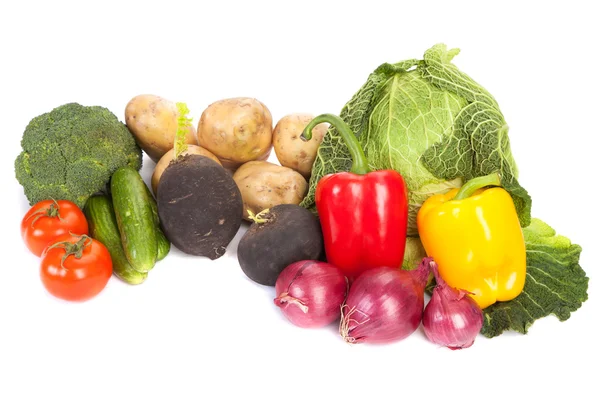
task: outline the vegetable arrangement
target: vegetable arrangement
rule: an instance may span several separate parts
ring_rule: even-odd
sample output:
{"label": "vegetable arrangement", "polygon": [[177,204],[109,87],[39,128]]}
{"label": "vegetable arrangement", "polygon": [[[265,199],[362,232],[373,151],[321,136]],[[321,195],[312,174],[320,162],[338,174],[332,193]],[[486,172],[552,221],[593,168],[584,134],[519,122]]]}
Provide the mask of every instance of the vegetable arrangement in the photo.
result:
{"label": "vegetable arrangement", "polygon": [[[491,338],[509,330],[525,333],[535,320],[553,314],[564,321],[587,300],[588,277],[579,265],[580,247],[531,215],[531,198],[518,181],[518,170],[510,149],[507,124],[493,96],[450,62],[459,52],[439,44],[426,51],[424,57],[379,66],[338,115],[287,114],[274,127],[270,110],[257,99],[242,97],[214,101],[202,113],[195,130],[186,105],[149,94],[136,96],[125,106],[125,125],[105,108],[66,104],[33,119],[23,132],[22,152],[15,161],[15,172],[32,207],[20,223],[26,248],[41,258],[40,277],[49,293],[64,300],[87,301],[103,291],[112,274],[132,285],[142,284],[157,262],[168,256],[172,245],[184,253],[214,260],[223,256],[245,220],[251,223],[236,248],[240,271],[254,283],[276,287],[274,303],[291,323],[303,328],[319,328],[338,322],[340,337],[348,343],[386,344],[410,337],[422,323],[425,336],[435,344],[455,350],[471,347],[479,333]],[[149,188],[140,175],[142,149],[156,163]],[[280,165],[266,161],[273,149]]]}
{"label": "vegetable arrangement", "polygon": [[[412,59],[392,64],[384,63],[376,69],[340,112],[340,116],[349,126],[362,146],[370,169],[394,169],[402,175],[408,187],[409,213],[405,254],[412,258],[404,262],[405,268],[415,269],[415,261],[428,254],[420,239],[421,232],[417,225],[417,215],[422,204],[432,196],[460,188],[469,180],[495,173],[500,174],[500,186],[509,193],[519,220],[526,247],[526,274],[524,288],[513,300],[494,303],[483,310],[485,317],[481,333],[492,338],[507,330],[525,333],[535,320],[553,314],[564,321],[587,300],[588,279],[578,263],[581,248],[556,232],[544,222],[530,217],[531,198],[518,181],[518,169],[510,148],[507,124],[496,101],[491,94],[451,62],[460,51],[438,44],[425,51],[423,60]],[[308,193],[301,205],[315,210],[315,195],[320,179],[329,174],[350,170],[352,163],[351,154],[336,127],[332,125],[324,137],[313,166]],[[444,272],[446,265],[436,258],[442,278],[449,279]],[[486,245],[497,251],[502,248],[495,239]],[[488,253],[481,247],[477,253],[483,261]],[[471,230],[472,224],[460,225],[460,229]],[[453,230],[446,240],[458,231]],[[465,243],[462,250],[472,244]],[[436,239],[436,246],[442,246]]]}

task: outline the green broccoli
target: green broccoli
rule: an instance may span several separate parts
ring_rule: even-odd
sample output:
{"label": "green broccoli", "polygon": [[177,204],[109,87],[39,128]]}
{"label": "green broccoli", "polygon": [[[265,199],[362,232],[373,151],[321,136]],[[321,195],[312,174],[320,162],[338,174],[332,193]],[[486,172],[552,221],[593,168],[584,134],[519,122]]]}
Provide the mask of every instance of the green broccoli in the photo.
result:
{"label": "green broccoli", "polygon": [[128,165],[139,171],[142,164],[142,152],[127,127],[108,109],[98,106],[85,106],[75,103],[69,103],[56,108],[49,112],[33,118],[25,129],[21,143],[23,150],[15,160],[16,178],[23,187],[27,198],[31,205],[46,199],[64,199],[72,201],[82,208],[91,195],[105,188],[115,170],[122,166]]}

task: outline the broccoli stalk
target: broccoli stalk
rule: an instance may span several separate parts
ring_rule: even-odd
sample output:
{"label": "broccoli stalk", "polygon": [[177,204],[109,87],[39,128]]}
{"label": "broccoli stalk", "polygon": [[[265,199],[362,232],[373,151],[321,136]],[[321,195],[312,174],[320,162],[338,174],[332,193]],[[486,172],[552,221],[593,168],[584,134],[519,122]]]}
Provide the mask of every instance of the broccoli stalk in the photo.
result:
{"label": "broccoli stalk", "polygon": [[33,118],[25,129],[21,143],[23,150],[15,160],[16,178],[23,187],[25,194],[31,205],[46,199],[63,199],[72,201],[82,208],[91,195],[104,189],[116,169],[127,165],[139,170],[142,164],[142,152],[127,127],[108,109],[98,106],[83,106],[76,103],[70,103],[58,107],[49,112]]}

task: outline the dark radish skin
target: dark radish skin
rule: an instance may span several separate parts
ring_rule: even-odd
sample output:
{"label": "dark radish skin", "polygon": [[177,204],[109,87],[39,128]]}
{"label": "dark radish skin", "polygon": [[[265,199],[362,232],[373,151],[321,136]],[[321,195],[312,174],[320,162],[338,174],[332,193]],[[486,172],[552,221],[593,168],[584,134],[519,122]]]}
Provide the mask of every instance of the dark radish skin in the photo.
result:
{"label": "dark radish skin", "polygon": [[175,247],[187,254],[207,257],[212,260],[219,258],[225,253],[227,247],[238,231],[242,221],[243,207],[241,194],[231,175],[220,165],[208,157],[197,155],[184,155],[171,163],[162,174],[157,189],[157,199],[159,218],[164,234]]}
{"label": "dark radish skin", "polygon": [[302,260],[318,260],[323,258],[324,246],[321,228],[317,217],[308,210],[297,205],[289,204],[281,204],[264,211],[252,217],[254,221],[242,238],[239,243],[237,253],[239,262],[243,272],[252,280],[260,284],[268,286],[274,286],[280,273],[289,265]]}

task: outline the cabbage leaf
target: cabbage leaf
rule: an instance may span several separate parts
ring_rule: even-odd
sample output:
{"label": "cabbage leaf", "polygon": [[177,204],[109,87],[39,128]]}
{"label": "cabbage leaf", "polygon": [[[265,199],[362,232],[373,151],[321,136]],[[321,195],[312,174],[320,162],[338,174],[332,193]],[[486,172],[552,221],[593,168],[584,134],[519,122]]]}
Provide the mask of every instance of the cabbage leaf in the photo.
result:
{"label": "cabbage leaf", "polygon": [[[383,64],[370,75],[364,85],[343,108],[340,115],[358,137],[372,169],[394,169],[402,174],[409,190],[409,235],[417,236],[416,215],[423,201],[430,196],[462,185],[464,181],[496,171],[500,171],[503,187],[512,195],[522,226],[528,226],[530,219],[531,198],[518,182],[518,170],[510,149],[507,125],[494,97],[450,62],[457,53],[457,49],[447,50],[445,45],[439,44],[426,51],[423,60],[413,59],[394,64]],[[316,183],[326,174],[349,170],[351,165],[350,154],[335,127],[331,127],[320,145],[313,167],[308,194],[302,202],[303,207],[313,208]]]}
{"label": "cabbage leaf", "polygon": [[506,330],[511,330],[525,334],[535,320],[554,314],[561,321],[567,320],[573,312],[577,310],[588,297],[587,292],[589,279],[579,264],[579,260],[582,249],[579,245],[571,243],[569,239],[556,233],[554,229],[539,219],[533,218],[530,225],[523,229],[526,246],[527,272],[524,290],[515,299],[505,302],[498,302],[484,309],[484,323],[481,333],[488,337],[496,337]]}

